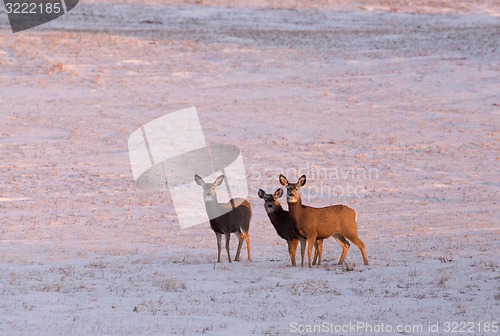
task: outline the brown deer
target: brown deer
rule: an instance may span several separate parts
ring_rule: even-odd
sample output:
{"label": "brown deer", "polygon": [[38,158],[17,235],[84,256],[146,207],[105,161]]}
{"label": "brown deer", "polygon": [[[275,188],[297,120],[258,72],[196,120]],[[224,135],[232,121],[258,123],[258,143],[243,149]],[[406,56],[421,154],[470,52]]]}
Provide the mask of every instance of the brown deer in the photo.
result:
{"label": "brown deer", "polygon": [[360,249],[363,259],[365,265],[368,265],[368,260],[365,243],[358,237],[357,222],[357,215],[356,211],[349,207],[344,205],[336,205],[320,208],[316,208],[303,205],[300,196],[300,188],[304,186],[306,182],[306,176],[302,174],[297,183],[290,183],[284,175],[280,174],[279,179],[280,183],[287,188],[287,199],[290,215],[297,233],[307,239],[308,257],[309,268],[311,265],[312,249],[314,242],[318,239],[325,239],[333,236],[341,245],[343,250],[338,264],[343,264],[350,245],[346,238],[356,245]]}
{"label": "brown deer", "polygon": [[215,189],[224,181],[224,175],[219,176],[213,183],[205,183],[201,177],[196,174],[194,178],[196,183],[204,188],[203,194],[205,205],[211,228],[216,233],[218,252],[218,261],[220,264],[221,246],[221,241],[222,235],[225,235],[226,244],[226,248],[229,264],[231,260],[229,249],[230,237],[231,233],[235,233],[239,241],[237,250],[234,261],[239,261],[241,249],[244,239],[246,241],[248,257],[248,261],[251,261],[249,228],[252,211],[250,203],[246,199],[236,198],[227,203],[218,203]]}
{"label": "brown deer", "polygon": [[[257,195],[264,200],[264,207],[268,216],[278,235],[286,241],[288,246],[288,250],[292,266],[296,266],[296,250],[299,243],[304,247],[301,251],[301,266],[304,267],[304,256],[306,240],[295,233],[294,226],[288,211],[284,210],[278,200],[283,194],[283,190],[279,187],[273,194],[269,194],[260,188]],[[322,239],[315,242],[315,250],[313,264],[314,266],[319,258],[318,265],[321,263],[322,255]]]}

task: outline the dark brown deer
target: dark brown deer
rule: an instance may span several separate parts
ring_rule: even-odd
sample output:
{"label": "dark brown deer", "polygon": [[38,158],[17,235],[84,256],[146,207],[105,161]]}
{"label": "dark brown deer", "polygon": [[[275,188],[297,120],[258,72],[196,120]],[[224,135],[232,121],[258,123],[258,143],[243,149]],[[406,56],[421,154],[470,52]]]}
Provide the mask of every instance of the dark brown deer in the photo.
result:
{"label": "dark brown deer", "polygon": [[307,241],[309,267],[311,267],[312,247],[317,239],[325,239],[332,236],[341,244],[343,249],[339,264],[343,263],[347,254],[350,245],[346,238],[356,245],[360,249],[363,259],[365,265],[368,265],[368,260],[365,243],[358,237],[357,222],[357,216],[356,211],[349,207],[344,205],[336,205],[320,208],[316,208],[303,205],[300,196],[300,188],[304,186],[306,182],[306,176],[302,174],[297,183],[289,183],[287,179],[284,175],[280,174],[279,179],[280,183],[287,188],[287,199],[290,215],[298,235],[306,237]]}
{"label": "dark brown deer", "polygon": [[225,235],[226,244],[226,248],[229,264],[231,261],[229,246],[231,233],[235,233],[239,241],[237,250],[234,261],[239,261],[241,249],[244,239],[246,241],[248,257],[248,261],[251,261],[249,227],[252,214],[251,205],[246,199],[236,198],[227,203],[218,203],[215,189],[225,180],[223,175],[219,176],[213,183],[205,183],[201,177],[196,174],[194,178],[196,183],[203,187],[203,194],[205,205],[211,228],[216,233],[218,252],[218,262],[221,262],[220,258],[221,252],[221,241],[222,235]]}
{"label": "dark brown deer", "polygon": [[[286,241],[288,246],[288,250],[292,266],[296,266],[296,250],[300,241],[301,247],[301,266],[304,267],[304,255],[306,240],[295,233],[294,226],[288,211],[284,210],[278,200],[283,194],[283,190],[279,187],[273,194],[269,194],[260,188],[257,195],[264,200],[264,207],[268,216],[278,235]],[[313,264],[314,265],[319,258],[318,265],[321,263],[322,255],[322,238],[315,243],[315,250]]]}

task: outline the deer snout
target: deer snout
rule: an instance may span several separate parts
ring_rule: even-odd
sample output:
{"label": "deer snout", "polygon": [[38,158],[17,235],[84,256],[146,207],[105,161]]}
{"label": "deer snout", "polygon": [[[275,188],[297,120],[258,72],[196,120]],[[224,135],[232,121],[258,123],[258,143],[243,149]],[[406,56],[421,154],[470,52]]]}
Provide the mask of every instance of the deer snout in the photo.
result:
{"label": "deer snout", "polygon": [[287,193],[287,202],[292,203],[296,203],[297,201],[297,197],[292,191],[291,193]]}
{"label": "deer snout", "polygon": [[203,194],[204,195],[204,199],[206,200],[210,200],[214,198],[215,194],[216,193],[212,190],[208,189],[209,190],[205,190]]}

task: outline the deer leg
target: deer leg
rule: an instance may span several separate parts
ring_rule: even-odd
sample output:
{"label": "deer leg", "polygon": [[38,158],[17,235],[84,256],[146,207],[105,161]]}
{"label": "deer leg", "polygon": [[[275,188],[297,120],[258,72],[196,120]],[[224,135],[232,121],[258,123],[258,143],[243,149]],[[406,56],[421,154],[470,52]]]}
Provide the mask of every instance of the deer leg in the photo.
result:
{"label": "deer leg", "polygon": [[338,264],[341,265],[344,263],[350,244],[345,238],[345,237],[339,234],[334,234],[333,236],[337,242],[341,245],[342,249],[342,253]]}
{"label": "deer leg", "polygon": [[292,266],[296,267],[296,252],[299,241],[298,239],[294,239],[290,241],[287,241],[288,243],[290,257],[292,264]]}
{"label": "deer leg", "polygon": [[318,257],[318,242],[316,241],[314,245],[314,254],[313,258],[312,265],[316,265],[316,264]]}
{"label": "deer leg", "polygon": [[227,254],[229,263],[231,263],[230,253],[229,249],[230,243],[230,233],[225,233],[226,247]]}
{"label": "deer leg", "polygon": [[363,258],[364,264],[367,265],[369,264],[366,250],[366,246],[364,242],[356,236],[352,239],[350,239],[360,250]]}
{"label": "deer leg", "polygon": [[221,262],[220,258],[221,254],[221,241],[222,235],[219,233],[214,233],[216,234],[217,242],[218,253],[217,256],[217,262],[219,263]]}
{"label": "deer leg", "polygon": [[251,257],[250,238],[250,235],[248,231],[245,234],[246,245],[247,247],[248,261],[250,261],[252,260]]}
{"label": "deer leg", "polygon": [[317,240],[317,242],[319,250],[319,256],[318,265],[320,265],[322,261],[323,245],[323,239],[319,239],[321,240]]}
{"label": "deer leg", "polygon": [[313,265],[320,265],[322,260],[322,247],[323,239],[317,239],[315,243],[315,250],[313,262]]}
{"label": "deer leg", "polygon": [[238,245],[236,255],[234,261],[240,261],[240,254],[244,238],[244,237],[243,233],[239,232],[237,232],[235,233],[238,239]]}
{"label": "deer leg", "polygon": [[287,240],[288,251],[290,259],[292,263],[292,266],[294,266],[293,257],[292,258],[291,247],[291,241],[289,240]]}
{"label": "deer leg", "polygon": [[316,241],[316,237],[315,235],[307,238],[308,259],[308,264],[311,269],[312,266],[312,253],[313,247]]}
{"label": "deer leg", "polygon": [[301,249],[301,267],[304,267],[305,254],[306,244],[306,239],[301,237],[299,238]]}

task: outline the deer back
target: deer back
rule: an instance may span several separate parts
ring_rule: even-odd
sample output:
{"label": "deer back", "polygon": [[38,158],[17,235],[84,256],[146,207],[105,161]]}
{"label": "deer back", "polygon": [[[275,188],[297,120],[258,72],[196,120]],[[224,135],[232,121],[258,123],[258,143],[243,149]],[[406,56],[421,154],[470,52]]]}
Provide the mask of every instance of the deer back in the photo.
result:
{"label": "deer back", "polygon": [[234,205],[238,205],[234,208],[231,202],[217,204],[211,206],[219,206],[218,212],[214,211],[214,213],[221,213],[221,215],[215,215],[214,218],[210,219],[210,226],[215,232],[222,233],[231,233],[241,231],[245,232],[249,230],[249,225],[252,213],[251,206],[247,200],[241,199],[233,199]]}
{"label": "deer back", "polygon": [[318,239],[327,238],[336,233],[339,233],[345,235],[350,232],[357,231],[356,220],[356,214],[354,210],[344,205],[335,205],[326,207],[318,208],[297,204],[295,209],[291,212],[294,223],[298,231],[302,235],[307,236],[310,234],[315,234]]}

